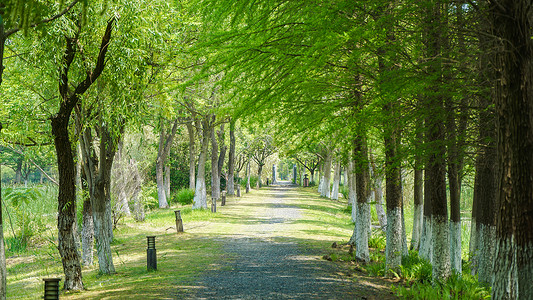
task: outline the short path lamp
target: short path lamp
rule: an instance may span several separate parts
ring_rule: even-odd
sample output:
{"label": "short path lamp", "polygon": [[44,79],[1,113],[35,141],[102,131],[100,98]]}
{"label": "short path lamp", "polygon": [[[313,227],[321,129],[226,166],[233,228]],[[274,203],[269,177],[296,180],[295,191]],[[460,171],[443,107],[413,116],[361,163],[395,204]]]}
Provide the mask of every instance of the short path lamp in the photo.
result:
{"label": "short path lamp", "polygon": [[155,245],[155,236],[147,236],[147,269],[148,271],[153,270],[157,270],[157,261]]}
{"label": "short path lamp", "polygon": [[44,278],[43,281],[45,282],[44,289],[44,299],[47,300],[58,300],[59,298],[59,282],[62,279],[58,278]]}

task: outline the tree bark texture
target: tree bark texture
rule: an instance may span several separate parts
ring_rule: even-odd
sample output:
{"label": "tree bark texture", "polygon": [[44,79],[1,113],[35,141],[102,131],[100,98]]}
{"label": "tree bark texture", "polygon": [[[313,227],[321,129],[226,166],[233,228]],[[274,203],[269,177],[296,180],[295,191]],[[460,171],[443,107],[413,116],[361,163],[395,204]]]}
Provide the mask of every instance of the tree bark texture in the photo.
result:
{"label": "tree bark texture", "polygon": [[351,220],[354,224],[356,221],[356,184],[354,170],[354,162],[352,158],[351,160],[350,158],[347,172],[348,174],[348,187],[349,191],[348,200],[350,206],[351,204]]}
{"label": "tree bark texture", "polygon": [[198,173],[196,177],[195,194],[193,200],[193,209],[207,209],[207,194],[205,176],[205,166],[206,162],[209,143],[211,133],[209,129],[209,122],[205,118],[202,122],[202,132],[203,136],[198,164]]}
{"label": "tree bark texture", "polygon": [[188,132],[189,142],[189,189],[194,190],[195,190],[195,179],[196,157],[195,136],[193,124],[192,120],[186,123],[186,127]]}
{"label": "tree bark texture", "polygon": [[497,78],[495,103],[497,118],[498,185],[496,213],[496,251],[494,257],[494,262],[492,295],[493,299],[533,299],[533,217],[533,146],[533,39],[533,18],[531,2],[527,0],[503,0],[489,2],[489,10],[497,45],[496,62]]}
{"label": "tree bark texture", "polygon": [[323,170],[323,179],[322,184],[321,195],[322,197],[331,198],[330,182],[331,176],[332,155],[330,151],[326,151],[325,156]]}
{"label": "tree bark texture", "polygon": [[[481,109],[478,116],[479,124],[479,138],[480,144],[477,155],[475,165],[476,171],[475,175],[471,231],[470,245],[471,265],[473,273],[477,273],[479,282],[486,284],[490,284],[492,280],[492,271],[495,243],[496,237],[495,210],[497,191],[497,179],[498,169],[496,164],[497,160],[496,145],[497,136],[496,127],[496,115],[494,109],[490,108],[493,103],[491,93],[488,85],[485,92],[479,96],[479,107],[487,107],[487,109]],[[480,48],[486,50],[481,55],[480,60],[483,62],[481,71],[484,81],[490,83],[495,82],[494,73],[488,68],[489,64],[488,53],[492,53],[493,45],[492,40],[485,35],[480,34]],[[486,34],[490,33],[490,28],[485,29]]]}
{"label": "tree bark texture", "polygon": [[370,177],[368,165],[368,150],[366,141],[366,137],[363,133],[356,136],[354,143],[354,156],[356,159],[355,171],[356,183],[356,196],[357,200],[356,207],[356,222],[353,236],[349,243],[356,245],[356,257],[366,262],[370,261],[369,254],[368,242],[370,231],[370,200],[371,196],[370,187]]}
{"label": "tree bark texture", "polygon": [[234,181],[235,175],[235,142],[236,144],[235,135],[235,124],[233,121],[230,125],[230,144],[228,158],[228,171],[227,190],[227,194],[231,196],[235,195],[235,179]]}
{"label": "tree bark texture", "polygon": [[[216,139],[215,130],[214,126],[211,126],[210,130],[211,140],[211,197],[215,199],[220,199],[220,179],[218,167],[218,144]],[[215,117],[213,115],[213,124]]]}
{"label": "tree bark texture", "polygon": [[[224,124],[220,124],[220,129],[221,130],[217,131],[219,149],[218,163],[217,161],[218,167],[218,172],[219,184],[220,186],[220,181],[222,177],[222,172],[224,164],[226,152],[227,152],[227,146],[225,145],[224,136]],[[226,176],[226,186],[228,181]]]}
{"label": "tree bark texture", "polygon": [[156,178],[158,194],[158,200],[160,208],[169,208],[167,197],[167,193],[165,181],[165,173],[164,173],[168,155],[174,137],[176,133],[178,124],[177,118],[173,123],[171,130],[168,133],[162,121],[160,135],[158,152],[156,162]]}
{"label": "tree bark texture", "polygon": [[332,185],[331,199],[336,200],[338,200],[339,193],[339,189],[341,177],[341,166],[340,161],[337,161],[335,164],[334,174],[333,187]]}
{"label": "tree bark texture", "polygon": [[410,248],[413,250],[418,251],[420,246],[420,241],[422,228],[423,218],[423,170],[419,169],[420,165],[417,169],[417,164],[415,161],[414,180],[414,192],[413,223],[413,228],[412,233],[411,244]]}

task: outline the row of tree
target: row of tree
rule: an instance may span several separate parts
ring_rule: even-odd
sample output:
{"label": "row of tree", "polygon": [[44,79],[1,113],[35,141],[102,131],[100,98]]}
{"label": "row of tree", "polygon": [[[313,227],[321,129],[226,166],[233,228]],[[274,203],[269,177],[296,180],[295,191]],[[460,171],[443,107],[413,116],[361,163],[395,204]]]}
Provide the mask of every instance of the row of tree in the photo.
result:
{"label": "row of tree", "polygon": [[[142,129],[149,123],[160,136],[156,164],[159,206],[168,208],[169,186],[167,162],[173,138],[185,127],[189,137],[189,183],[196,190],[193,208],[207,208],[206,164],[211,153],[211,197],[218,198],[227,148],[224,128],[229,124],[229,148],[226,178],[233,178],[244,166],[249,174],[251,158],[257,163],[259,179],[267,157],[274,151],[273,136],[312,173],[321,166],[319,189],[324,197],[337,197],[337,190],[330,190],[331,167],[346,166],[356,224],[351,241],[360,260],[369,260],[368,245],[372,178],[384,169],[387,223],[387,269],[398,270],[407,247],[403,214],[402,171],[413,169],[415,223],[411,246],[432,262],[434,281],[445,281],[453,270],[461,271],[460,198],[462,178],[469,168],[475,170],[475,182],[471,253],[481,282],[492,283],[494,298],[527,298],[533,295],[529,282],[533,277],[531,219],[533,208],[530,153],[533,112],[528,94],[531,87],[531,9],[527,1],[496,0],[480,2],[436,0],[422,2],[398,1],[343,1],[307,3],[296,1],[265,0],[260,3],[218,0],[201,0],[180,3],[128,1],[97,1],[92,4],[9,0],[0,5],[0,79],[2,94],[2,139],[11,145],[42,146],[54,143],[58,167],[58,236],[67,290],[83,288],[80,261],[76,246],[76,187],[86,188],[89,198],[83,202],[88,222],[93,221],[100,271],[114,273],[110,244],[112,233],[110,200],[111,170],[125,131]],[[255,124],[257,128],[236,142],[237,124]],[[5,270],[0,270],[1,289],[5,299]],[[228,193],[232,194],[233,180],[228,180]],[[450,194],[450,210],[447,204],[447,186]],[[76,172],[76,161],[82,167]]]}
{"label": "row of tree", "polygon": [[532,16],[530,2],[497,0],[479,2],[436,0],[420,2],[400,1],[344,1],[303,3],[298,1],[239,2],[220,0],[197,0],[196,5],[204,19],[198,50],[210,55],[204,70],[207,74],[223,74],[220,83],[223,90],[234,95],[225,102],[233,106],[239,115],[261,121],[276,119],[280,134],[303,148],[318,142],[325,150],[310,153],[324,153],[324,186],[320,185],[322,195],[329,198],[330,153],[337,149],[345,156],[354,169],[357,220],[353,239],[359,259],[368,260],[368,223],[371,191],[369,149],[381,149],[379,160],[384,166],[387,216],[387,269],[398,270],[406,245],[403,232],[402,169],[414,169],[415,236],[412,246],[432,262],[434,281],[445,281],[453,270],[461,272],[460,190],[463,176],[469,169],[475,169],[475,184],[471,247],[472,258],[480,281],[491,284],[494,298],[529,299],[533,293],[528,282],[533,278],[531,221],[533,213],[531,186],[532,107],[531,94]]}

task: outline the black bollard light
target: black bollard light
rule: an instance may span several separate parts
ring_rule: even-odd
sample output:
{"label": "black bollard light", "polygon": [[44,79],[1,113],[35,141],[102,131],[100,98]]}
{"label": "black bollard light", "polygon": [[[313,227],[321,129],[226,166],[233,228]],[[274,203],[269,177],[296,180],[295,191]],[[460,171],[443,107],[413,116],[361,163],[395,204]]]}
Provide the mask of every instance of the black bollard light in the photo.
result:
{"label": "black bollard light", "polygon": [[155,245],[155,236],[147,236],[147,245],[148,243],[147,252],[147,269],[148,271],[153,270],[157,270],[157,261]]}
{"label": "black bollard light", "polygon": [[221,194],[221,206],[225,206],[226,202],[226,191],[222,191]]}
{"label": "black bollard light", "polygon": [[216,198],[212,198],[211,211],[212,213],[216,213],[216,200],[217,200]]}
{"label": "black bollard light", "polygon": [[184,232],[182,219],[181,218],[180,210],[176,210],[175,212],[176,224],[177,233],[179,233]]}
{"label": "black bollard light", "polygon": [[43,281],[45,282],[44,289],[44,299],[47,300],[58,300],[59,298],[59,282],[62,279],[58,278],[44,278]]}

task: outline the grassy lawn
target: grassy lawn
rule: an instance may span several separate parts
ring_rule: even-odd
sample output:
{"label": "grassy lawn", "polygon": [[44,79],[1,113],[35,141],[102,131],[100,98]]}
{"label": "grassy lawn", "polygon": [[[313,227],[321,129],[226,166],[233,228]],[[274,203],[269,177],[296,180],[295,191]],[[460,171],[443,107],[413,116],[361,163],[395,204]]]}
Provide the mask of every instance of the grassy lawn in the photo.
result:
{"label": "grassy lawn", "polygon": [[[254,190],[249,194],[244,194],[242,198],[228,198],[227,205],[219,208],[216,214],[206,211],[193,211],[189,206],[175,207],[167,210],[157,209],[147,213],[145,222],[136,222],[130,218],[125,218],[114,231],[115,239],[112,245],[114,263],[117,273],[113,275],[99,275],[97,261],[93,266],[83,268],[83,279],[86,290],[82,292],[62,293],[62,299],[125,299],[172,299],[178,297],[183,290],[194,289],[194,282],[204,271],[221,268],[224,262],[233,259],[221,251],[222,238],[233,235],[246,234],[247,226],[257,226],[256,218],[260,218],[266,197],[270,197],[272,191],[266,189]],[[287,192],[283,198],[283,203],[289,203],[302,209],[301,219],[294,221],[287,231],[277,233],[273,238],[283,240],[289,239],[297,242],[301,247],[312,248],[318,251],[329,248],[332,242],[347,241],[353,229],[349,214],[344,211],[347,203],[328,200],[318,197],[314,189],[295,188]],[[43,294],[43,277],[63,277],[60,257],[57,250],[57,235],[54,222],[46,226],[46,230],[40,234],[39,242],[31,244],[23,253],[7,253],[8,287],[8,299],[41,299]],[[158,271],[148,272],[146,268],[146,239],[147,235],[156,235]],[[180,209],[184,224],[185,234],[176,234],[174,209]]]}

